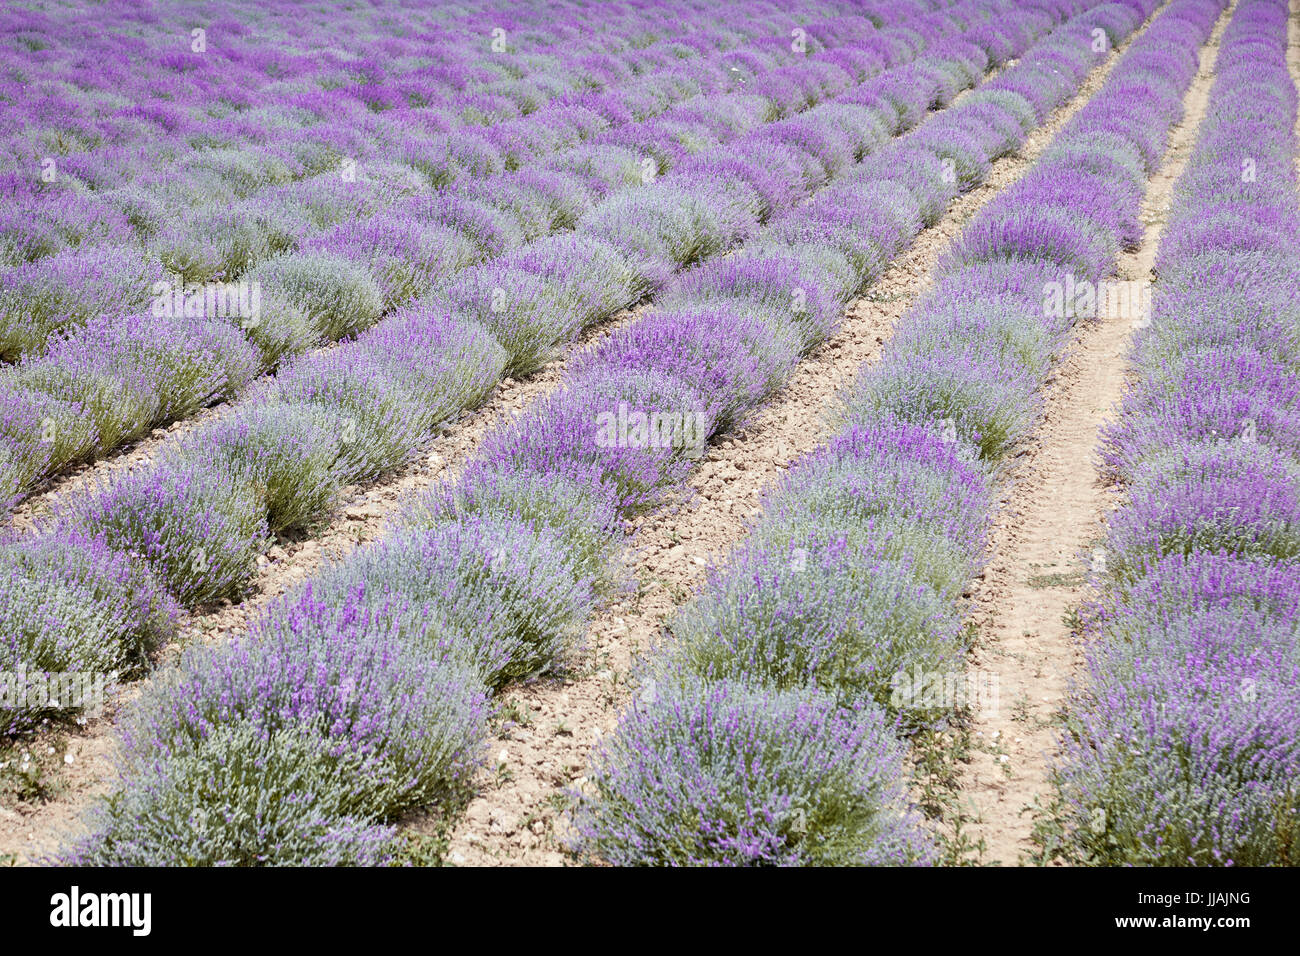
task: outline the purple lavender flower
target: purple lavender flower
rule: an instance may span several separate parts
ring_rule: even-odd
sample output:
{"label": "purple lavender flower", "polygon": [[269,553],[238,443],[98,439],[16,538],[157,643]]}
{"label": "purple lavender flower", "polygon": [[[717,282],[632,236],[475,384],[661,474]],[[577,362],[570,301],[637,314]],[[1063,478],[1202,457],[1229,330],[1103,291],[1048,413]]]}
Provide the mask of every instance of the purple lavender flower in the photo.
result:
{"label": "purple lavender flower", "polygon": [[166,462],[114,474],[90,490],[70,493],[55,502],[53,521],[58,532],[100,539],[112,550],[128,552],[152,568],[174,598],[187,608],[238,595],[253,572],[267,535],[265,506],[253,488],[234,475],[187,461]]}
{"label": "purple lavender flower", "polygon": [[626,712],[617,729],[598,746],[589,776],[595,795],[582,799],[574,816],[578,846],[586,853],[618,865],[750,866],[757,865],[913,865],[931,862],[933,851],[920,829],[918,815],[906,805],[901,749],[876,708],[841,709],[833,698],[807,690],[779,692],[727,680],[710,684],[683,679],[659,681],[641,694],[649,699]]}

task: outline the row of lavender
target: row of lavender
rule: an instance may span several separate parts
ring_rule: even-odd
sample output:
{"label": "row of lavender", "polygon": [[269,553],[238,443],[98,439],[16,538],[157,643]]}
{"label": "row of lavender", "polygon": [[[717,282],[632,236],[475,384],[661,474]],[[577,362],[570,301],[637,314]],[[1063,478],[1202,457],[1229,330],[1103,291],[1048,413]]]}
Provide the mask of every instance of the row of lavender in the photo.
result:
{"label": "row of lavender", "polygon": [[[258,208],[221,209],[216,220],[200,220],[194,243],[143,253],[127,245],[78,249],[11,270],[0,282],[5,328],[21,364],[0,374],[0,493],[20,493],[68,465],[105,454],[159,426],[188,416],[208,404],[245,391],[257,375],[319,344],[355,334],[438,285],[464,316],[513,333],[514,312],[543,300],[553,309],[567,308],[574,293],[557,280],[572,246],[559,241],[533,249],[525,243],[566,231],[580,218],[593,216],[612,192],[638,186],[692,156],[697,168],[718,162],[723,144],[843,91],[888,66],[913,61],[926,44],[912,29],[875,30],[859,17],[840,28],[840,58],[857,56],[855,73],[815,54],[748,77],[765,91],[686,99],[678,108],[621,128],[621,144],[600,142],[562,152],[537,168],[456,185],[456,194],[427,195],[428,184],[409,168],[365,167],[375,179],[350,182],[334,172],[257,199]],[[925,56],[894,78],[877,77],[876,94],[896,93],[912,111],[912,91],[946,91],[960,80]],[[799,126],[773,124],[761,139],[769,152],[800,136]],[[918,11],[914,0],[880,5],[896,21]],[[950,30],[980,25],[990,11],[972,7],[966,19],[950,22]],[[459,283],[449,278],[471,268]]]}
{"label": "row of lavender", "polygon": [[[361,212],[398,199],[403,192],[429,185],[408,166],[380,166],[380,179],[390,189],[376,196],[366,183],[347,184],[336,174],[296,184],[291,191],[259,196],[259,208],[228,209],[219,197],[220,216],[212,222],[195,213],[195,203],[165,203],[184,212],[197,231],[187,248],[171,247],[158,250],[161,260],[193,282],[219,273],[233,279],[257,257],[302,240],[300,233],[322,214],[329,220],[324,226],[354,219]],[[29,351],[21,345],[37,345],[51,329],[77,323],[103,311],[107,302],[118,308],[147,302],[158,266],[136,262],[135,268],[95,260],[94,249],[86,255],[8,274],[4,283],[13,313],[14,351]],[[775,111],[825,94],[809,90],[820,82],[845,87],[852,79],[834,65],[815,58],[817,69],[788,49],[781,55],[769,52],[765,60],[740,60],[755,72],[741,73],[737,65],[713,64],[719,76],[701,86],[681,64],[675,78],[680,92],[652,108],[637,109],[635,90],[607,90],[598,102],[574,109],[585,116],[584,133],[594,135],[617,120],[626,121],[648,117],[697,90],[715,92],[750,81],[770,95],[760,109]],[[595,146],[568,154],[575,175],[591,164],[635,165],[641,160],[638,152],[608,145],[599,151]],[[703,118],[695,111],[666,119],[674,135],[707,143],[711,128],[728,118],[727,111]],[[867,73],[875,64],[909,47],[909,35],[880,38],[877,48],[840,51]],[[505,182],[496,202],[520,189],[546,192],[543,182]],[[841,23],[839,33],[857,39],[869,22],[860,19],[849,25]],[[794,78],[773,67],[777,64],[802,64],[806,69]],[[754,108],[754,101],[741,98],[731,104],[731,114]],[[886,8],[898,21],[905,12],[915,12],[915,6]],[[643,153],[648,146],[655,153],[665,150],[632,135]],[[104,252],[128,258],[136,253],[128,247]],[[16,228],[25,228],[31,217],[17,211]],[[533,117],[537,126],[547,126],[546,117]],[[85,219],[104,220],[102,213]],[[552,183],[550,191],[565,191]],[[539,201],[535,195],[530,206],[536,207]],[[809,53],[821,47],[815,41]],[[516,194],[516,206],[525,201]],[[840,75],[829,79],[827,70]],[[533,208],[532,219],[542,214]],[[419,258],[419,250],[406,250]],[[543,159],[540,152],[531,159]]]}
{"label": "row of lavender", "polygon": [[1286,0],[1241,0],[1221,44],[1203,130],[1179,184],[1157,262],[1158,284],[1154,322],[1137,336],[1133,356],[1137,379],[1103,445],[1104,462],[1127,486],[1127,503],[1112,517],[1099,575],[1100,601],[1090,622],[1089,683],[1075,694],[1058,782],[1069,855],[1095,864],[1249,866],[1297,864],[1300,752],[1300,394],[1296,375],[1300,367],[1300,198],[1295,177],[1297,95],[1286,66],[1287,8]]}
{"label": "row of lavender", "polygon": [[[426,6],[378,12],[363,8],[306,17],[296,4],[205,4],[201,10],[178,5],[142,17],[130,4],[64,12],[12,14],[0,21],[1,100],[23,107],[5,114],[6,151],[14,161],[3,191],[25,198],[104,193],[97,212],[142,213],[154,188],[190,209],[218,200],[234,201],[266,185],[330,168],[345,156],[361,162],[383,156],[462,157],[459,172],[505,165],[520,117],[572,107],[647,114],[678,98],[691,77],[712,85],[767,61],[764,53],[785,54],[795,21],[772,4],[754,3],[722,10],[698,3],[673,3],[647,11],[634,4],[607,3],[582,11],[550,4],[486,3],[451,8]],[[33,206],[50,230],[22,233],[16,220],[6,223],[30,241],[6,242],[6,252],[41,254],[42,237],[59,246],[90,224],[76,203],[63,210]],[[801,30],[812,49],[842,26],[837,17],[858,11],[843,3],[812,7]],[[178,164],[204,182],[185,182],[157,164]],[[616,87],[636,91],[630,99],[611,101],[604,93]],[[718,54],[734,54],[716,70]]]}
{"label": "row of lavender", "polygon": [[[6,259],[17,265],[65,249],[108,242],[128,258],[134,240],[152,240],[162,261],[189,274],[223,267],[233,279],[248,248],[282,243],[285,220],[303,220],[338,197],[300,195],[327,182],[323,177],[280,190],[269,188],[332,170],[344,160],[368,165],[400,155],[409,164],[381,165],[380,174],[409,184],[448,147],[442,137],[478,141],[456,116],[465,111],[520,138],[516,119],[525,112],[561,142],[637,110],[651,115],[703,88],[714,92],[734,74],[702,54],[731,48],[740,38],[684,11],[683,25],[702,42],[697,49],[666,42],[641,51],[619,41],[618,29],[576,44],[572,70],[544,54],[545,90],[521,78],[528,72],[514,53],[489,51],[482,26],[508,10],[466,11],[478,29],[448,29],[444,43],[424,43],[422,17],[387,26],[416,33],[410,41],[382,36],[323,57],[291,52],[299,43],[329,51],[337,34],[362,25],[330,22],[329,34],[282,25],[283,10],[237,6],[213,11],[212,46],[185,56],[193,10],[145,26],[132,11],[96,10],[96,71],[72,53],[87,41],[84,22],[10,23],[9,71],[34,84],[5,89],[6,98],[30,106],[44,159],[19,145],[6,190],[18,199],[0,227]],[[73,250],[62,263],[10,275],[40,290],[47,271],[81,280],[85,311],[113,292],[107,277],[97,284],[84,274],[98,262]],[[46,324],[77,320],[54,290],[44,308]],[[626,8],[608,4],[595,26],[637,28],[625,22]],[[427,103],[445,99],[453,93],[452,118],[438,108],[399,106],[393,100]],[[21,329],[7,335],[6,356],[28,344]],[[36,51],[21,50],[33,25],[43,29]],[[572,25],[556,20],[554,35],[574,41]],[[522,42],[544,51],[544,36],[514,34]],[[482,166],[504,166],[504,157],[483,155]],[[147,294],[131,286],[119,300]],[[420,88],[404,88],[407,72]],[[77,154],[74,147],[87,144],[99,147]],[[649,65],[657,70],[652,78],[639,75]],[[158,73],[173,79],[159,88]]]}
{"label": "row of lavender", "polygon": [[[152,462],[54,500],[54,516],[31,534],[11,538],[5,550],[6,668],[50,672],[131,671],[174,629],[175,609],[241,596],[270,534],[310,530],[328,516],[346,484],[374,479],[404,464],[446,418],[482,399],[505,371],[530,371],[563,338],[635,300],[683,266],[716,254],[826,183],[910,119],[872,84],[849,91],[841,103],[828,104],[740,140],[747,161],[707,155],[665,177],[655,188],[617,193],[590,214],[574,235],[532,247],[401,311],[348,343],[292,361],[232,415],[193,433]],[[788,248],[792,237],[773,232],[748,258],[731,260],[741,273],[776,269],[788,291],[801,275],[821,270],[816,256]],[[818,206],[870,278],[885,252],[854,232],[832,203]],[[954,44],[949,61],[962,69],[962,85],[974,82],[988,61],[978,46]],[[829,300],[808,279],[804,312],[821,317]],[[41,716],[42,707],[10,710],[6,730],[20,729]],[[915,116],[944,92],[909,85]],[[833,252],[838,284],[859,282],[845,257]],[[167,369],[160,355],[134,352],[131,361]],[[925,154],[941,192],[957,188],[941,181],[938,157]],[[1001,7],[1005,0],[975,0],[973,11]],[[954,28],[947,19],[936,19],[933,31],[945,36]],[[1009,51],[1023,42],[1022,31],[1010,31]],[[506,288],[499,313],[488,306]]]}
{"label": "row of lavender", "polygon": [[[936,726],[957,707],[987,704],[959,676],[966,648],[961,595],[982,559],[1002,460],[1039,417],[1037,392],[1065,343],[1074,315],[1044,307],[1046,290],[1069,283],[1097,283],[1112,270],[1117,252],[1138,242],[1140,198],[1198,66],[1197,52],[1226,3],[1221,0],[1175,0],[1127,51],[1097,95],[1075,115],[1027,174],[984,208],[940,260],[934,289],[904,316],[880,363],[866,370],[846,397],[843,432],[797,464],[767,497],[752,536],[670,622],[672,640],[649,666],[650,693],[641,697],[596,754],[576,827],[586,852],[620,864],[839,864],[928,862],[934,852],[907,803],[903,738],[919,727]],[[1154,2],[1121,7],[1125,33],[1151,13]]]}
{"label": "row of lavender", "polygon": [[[167,133],[148,129],[150,169],[177,162],[183,168],[144,176],[114,177],[101,168],[90,187],[76,188],[77,178],[54,174],[51,183],[40,183],[32,208],[16,208],[4,226],[5,248],[18,263],[49,254],[46,232],[54,233],[54,248],[88,243],[87,229],[127,245],[134,227],[139,233],[169,233],[155,238],[156,253],[191,277],[223,267],[228,271],[244,265],[239,246],[266,244],[268,228],[283,225],[287,214],[313,211],[293,208],[303,189],[268,191],[267,187],[334,169],[342,161],[379,167],[396,180],[442,183],[458,174],[475,179],[543,159],[547,155],[602,135],[609,146],[621,142],[618,127],[648,119],[700,92],[719,93],[741,89],[773,99],[777,109],[797,105],[804,91],[774,70],[860,34],[871,23],[858,16],[813,22],[791,31],[794,20],[762,16],[771,11],[761,3],[731,9],[744,22],[748,43],[740,47],[729,30],[716,30],[700,12],[684,18],[680,27],[696,46],[665,44],[667,51],[629,48],[602,59],[610,76],[572,76],[558,65],[551,80],[558,88],[556,105],[543,110],[534,102],[524,118],[499,108],[474,108],[495,143],[480,142],[471,129],[450,128],[421,111],[363,107],[348,88],[328,88],[306,97],[317,110],[306,129],[296,129],[295,140],[324,154],[308,165],[280,156],[274,173],[231,151],[243,142],[273,140],[278,125],[243,102],[234,121],[219,120],[231,145],[219,148],[205,145],[216,133],[174,144],[178,154],[170,155]],[[247,67],[247,32],[215,46],[199,63],[210,69],[181,71],[187,85],[165,91],[166,102],[205,104],[194,108],[205,120],[232,80],[225,72]],[[842,50],[820,65],[854,72],[907,46],[909,37],[900,35],[872,51]],[[278,108],[300,109],[298,99],[269,77],[237,77],[235,81],[268,90]],[[114,92],[114,103],[133,93],[132,107],[117,107],[119,112],[149,115],[153,91],[133,84]],[[387,98],[385,71],[375,62],[363,60],[359,68],[366,92]],[[75,198],[88,189],[106,190],[99,208],[63,210],[52,198]],[[663,118],[682,138],[708,140],[708,125],[690,124],[690,115]],[[510,55],[474,51],[489,75],[507,65]],[[887,5],[860,11],[874,22],[899,22],[894,9]],[[617,6],[602,4],[596,28],[618,24]],[[640,74],[639,62],[649,58],[657,67],[651,78]],[[449,150],[465,151],[474,161],[439,158]],[[261,201],[231,210],[227,207],[252,195]],[[46,81],[44,108],[59,97]],[[248,234],[266,215],[270,202],[272,223],[260,222],[260,236]],[[800,51],[787,37],[792,31],[804,34]],[[440,44],[423,50],[440,55],[456,44]],[[129,194],[115,197],[121,179],[130,180]],[[214,251],[200,248],[227,230]],[[41,67],[68,69],[66,62],[41,63]],[[834,7],[815,7],[809,13],[834,12]],[[243,224],[232,213],[242,213],[253,225]],[[97,155],[99,163],[111,167],[111,158]],[[215,190],[208,177],[229,188]],[[25,193],[16,182],[9,191]],[[304,56],[303,72],[313,64]]]}
{"label": "row of lavender", "polygon": [[[150,683],[127,722],[122,789],[97,818],[93,834],[66,858],[83,862],[376,861],[391,851],[377,830],[411,805],[452,798],[480,755],[488,691],[554,665],[573,648],[602,594],[615,583],[626,518],[659,500],[682,480],[707,436],[731,423],[778,387],[800,356],[833,330],[844,304],[929,219],[936,217],[959,187],[937,151],[987,126],[985,159],[1013,146],[1068,92],[1062,62],[1076,83],[1092,64],[1091,25],[1124,35],[1136,20],[1128,9],[1109,5],[1029,52],[986,93],[975,93],[895,146],[875,153],[828,191],[771,222],[751,246],[685,273],[669,286],[662,306],[579,357],[574,374],[559,392],[488,438],[461,478],[413,502],[396,532],[323,571],[302,592],[274,605],[235,646],[190,651],[179,668]],[[805,172],[737,152],[734,180],[792,196],[804,191]],[[849,166],[858,134],[835,123],[812,139],[806,162]],[[254,782],[228,758],[237,750],[276,767]],[[292,781],[309,795],[291,809],[278,799]],[[1022,83],[1046,98],[1039,108],[1011,90]],[[1027,45],[1009,34],[1009,54]]]}
{"label": "row of lavender", "polygon": [[[763,107],[781,114],[826,93],[817,86],[843,87],[859,76],[908,54],[916,36],[905,29],[862,46],[863,32],[873,22],[900,22],[916,5],[885,5],[860,11],[867,16],[840,17],[795,28],[798,43],[787,43],[781,29],[767,30],[762,6],[734,8],[729,12],[746,23],[754,42],[738,49],[688,19],[680,26],[702,50],[711,51],[714,41],[726,54],[694,55],[692,46],[682,46],[661,66],[666,88],[653,96],[638,86],[618,87],[614,79],[573,81],[583,87],[600,87],[599,94],[568,95],[563,117],[533,111],[525,122],[486,114],[502,154],[484,155],[465,172],[475,177],[525,163],[533,164],[577,140],[593,140],[592,145],[566,157],[577,173],[590,164],[636,167],[646,153],[658,157],[673,151],[662,140],[666,130],[696,149],[708,144],[720,116],[699,114],[698,102],[678,115],[662,115],[667,107],[702,91],[712,93],[739,89],[770,101]],[[335,173],[270,193],[261,191],[256,208],[246,203],[232,211],[228,205],[258,187],[257,178],[237,162],[227,171],[241,187],[231,195],[218,195],[204,207],[192,198],[162,195],[150,206],[183,215],[182,233],[159,238],[155,252],[167,266],[193,282],[218,274],[232,280],[254,260],[296,240],[321,212],[334,222],[351,219],[359,205],[393,202],[394,196],[366,196],[364,188],[344,189]],[[14,314],[6,353],[26,353],[49,332],[101,312],[105,303],[145,302],[154,275],[157,263],[106,262],[74,254],[67,259],[8,275]],[[342,156],[366,162],[365,168],[377,174],[391,193],[446,180],[447,171],[436,172],[436,150],[398,142],[339,103],[329,90],[326,118],[359,137],[367,149]],[[45,205],[13,210],[11,245],[24,247],[34,259],[49,251],[28,232],[40,230]],[[196,68],[182,73],[193,86],[165,91],[166,100],[188,102],[227,88],[219,67],[211,77]],[[209,62],[247,67],[246,29],[224,46],[214,46]],[[116,223],[122,215],[101,208],[72,215],[84,225]],[[620,126],[658,116],[657,141],[643,142],[649,130],[629,135]],[[421,129],[429,124],[406,112],[384,110],[385,122]],[[158,218],[132,200],[133,217],[145,232],[157,232]],[[548,191],[535,181],[515,178],[503,184],[500,193]],[[56,175],[53,186],[42,183],[42,200],[78,192]],[[362,72],[367,90],[383,89],[383,71],[368,62]],[[813,63],[818,66],[791,77],[775,66]],[[256,136],[259,128],[244,116],[238,126],[239,136]],[[175,173],[143,187],[146,191],[177,185]],[[168,155],[150,135],[151,159],[156,166]],[[844,43],[846,38],[856,45],[816,58],[805,56]],[[653,52],[629,47],[621,55],[639,61]],[[147,92],[131,86],[114,94],[137,93],[135,111]],[[450,138],[461,149],[474,138],[458,134]],[[39,61],[50,68],[71,69],[61,58],[49,63]],[[94,83],[83,71],[74,71],[78,83]],[[404,161],[396,165],[376,162],[396,155]],[[102,250],[131,258],[130,249]],[[341,154],[333,154],[323,165],[335,166]],[[46,106],[57,94],[43,88]],[[601,9],[617,24],[611,5]],[[77,232],[75,245],[91,241]],[[732,104],[732,113],[754,103]],[[359,191],[360,197],[332,195]],[[303,195],[322,188],[326,195]],[[321,209],[342,203],[342,210]],[[544,215],[533,207],[532,218]]]}

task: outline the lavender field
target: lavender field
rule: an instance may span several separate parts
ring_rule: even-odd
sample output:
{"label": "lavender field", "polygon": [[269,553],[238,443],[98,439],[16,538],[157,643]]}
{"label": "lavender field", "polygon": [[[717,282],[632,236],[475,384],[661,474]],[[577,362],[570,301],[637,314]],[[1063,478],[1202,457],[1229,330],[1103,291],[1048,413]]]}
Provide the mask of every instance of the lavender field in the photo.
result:
{"label": "lavender field", "polygon": [[1285,866],[1300,863],[1300,0],[604,0],[29,2],[0,10],[0,498],[0,863],[42,866]]}

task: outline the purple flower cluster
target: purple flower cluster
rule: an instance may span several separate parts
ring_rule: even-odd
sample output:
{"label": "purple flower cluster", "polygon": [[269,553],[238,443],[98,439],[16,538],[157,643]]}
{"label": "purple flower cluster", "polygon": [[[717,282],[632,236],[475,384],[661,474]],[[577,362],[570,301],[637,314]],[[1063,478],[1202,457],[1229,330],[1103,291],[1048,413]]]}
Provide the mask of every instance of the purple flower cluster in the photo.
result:
{"label": "purple flower cluster", "polygon": [[566,542],[552,526],[515,516],[478,513],[434,522],[394,534],[317,574],[312,588],[321,600],[335,605],[356,599],[376,608],[375,614],[401,621],[416,621],[438,636],[439,652],[472,665],[485,684],[495,689],[549,667],[580,638],[595,600],[594,576],[564,547]]}
{"label": "purple flower cluster", "polygon": [[595,795],[579,805],[574,826],[581,842],[615,865],[740,866],[914,865],[929,862],[934,852],[922,836],[898,774],[903,750],[879,712],[871,708],[842,708],[834,697],[809,690],[779,691],[730,679],[706,683],[690,678],[657,686],[651,700],[634,706],[598,747],[589,776]]}
{"label": "purple flower cluster", "polygon": [[777,528],[772,541],[762,534],[732,555],[725,569],[713,572],[702,594],[673,619],[671,660],[708,679],[748,678],[785,690],[815,686],[847,702],[889,705],[893,675],[916,667],[938,670],[955,668],[961,648],[960,627],[953,602],[918,580],[916,570],[906,561],[886,556],[876,540],[887,535],[869,521],[845,533],[811,524]]}
{"label": "purple flower cluster", "polygon": [[92,817],[92,834],[66,853],[62,862],[107,865],[173,864],[226,865],[364,862],[386,857],[384,823],[409,808],[456,796],[480,761],[488,729],[485,691],[471,672],[451,662],[434,659],[421,628],[395,628],[389,615],[354,601],[323,603],[308,592],[269,608],[247,638],[225,646],[192,649],[179,665],[156,676],[125,718],[120,794]]}
{"label": "purple flower cluster", "polygon": [[38,354],[51,337],[77,328],[88,320],[113,312],[129,312],[143,307],[150,301],[152,284],[163,277],[160,266],[148,262],[137,249],[103,245],[65,250],[33,262],[5,268],[0,273],[0,361],[11,362],[25,355]]}
{"label": "purple flower cluster", "polygon": [[[73,531],[5,541],[0,549],[0,613],[4,637],[0,644],[0,671],[8,681],[23,673],[57,675],[96,675],[110,680],[143,669],[148,653],[175,635],[176,605],[149,568],[131,556],[108,547],[102,538],[87,538]],[[44,716],[61,712],[64,717],[94,703],[83,701],[78,709],[65,700],[21,700],[15,687],[0,711],[0,737],[27,731]]]}
{"label": "purple flower cluster", "polygon": [[273,731],[242,721],[217,727],[188,750],[170,755],[166,761],[130,767],[125,788],[89,814],[89,830],[50,863],[72,866],[388,866],[396,861],[396,828],[348,811],[353,775],[369,768],[335,752],[335,744],[306,729],[291,726]]}
{"label": "purple flower cluster", "polygon": [[1159,285],[1151,322],[1137,334],[1133,354],[1137,378],[1104,442],[1103,458],[1128,489],[1127,501],[1111,520],[1098,602],[1090,618],[1089,681],[1075,693],[1064,757],[1056,773],[1069,852],[1103,864],[1241,866],[1295,864],[1300,812],[1295,783],[1300,770],[1300,606],[1300,408],[1297,403],[1294,306],[1298,296],[1300,212],[1294,166],[1297,92],[1286,65],[1288,7],[1278,0],[1241,0],[1223,36],[1205,118],[1180,181],[1157,258]]}
{"label": "purple flower cluster", "polygon": [[56,500],[50,525],[54,533],[102,540],[106,546],[147,565],[182,606],[191,607],[239,595],[253,571],[268,536],[265,505],[255,489],[236,474],[219,469],[214,463],[174,457],[149,467],[114,473],[84,493]]}

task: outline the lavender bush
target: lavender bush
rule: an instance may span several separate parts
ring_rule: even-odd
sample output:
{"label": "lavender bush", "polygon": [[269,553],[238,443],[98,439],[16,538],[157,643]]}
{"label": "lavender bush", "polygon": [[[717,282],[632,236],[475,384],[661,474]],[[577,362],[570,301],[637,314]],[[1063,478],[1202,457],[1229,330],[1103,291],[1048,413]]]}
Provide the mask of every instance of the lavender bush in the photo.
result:
{"label": "lavender bush", "polygon": [[379,317],[383,307],[383,292],[373,276],[364,268],[336,254],[302,252],[284,255],[265,261],[247,276],[270,292],[282,295],[290,304],[307,312],[320,340],[333,341],[368,327]]}
{"label": "lavender bush", "polygon": [[546,528],[556,536],[579,576],[588,578],[600,589],[615,572],[614,564],[621,545],[616,503],[611,489],[597,480],[579,481],[554,473],[527,473],[479,463],[470,467],[458,481],[431,489],[409,504],[403,513],[402,526],[427,531],[446,521],[464,521],[474,515],[520,520],[535,529]]}
{"label": "lavender bush", "polygon": [[171,755],[167,762],[138,768],[119,791],[88,815],[89,833],[67,848],[54,862],[71,866],[372,866],[389,864],[393,860],[395,828],[347,812],[352,782],[365,763],[347,754],[339,758],[330,741],[291,725],[270,733],[250,723],[239,722],[216,727],[191,750]]}
{"label": "lavender bush", "polygon": [[715,423],[706,416],[699,393],[672,375],[652,370],[601,369],[543,400],[507,427],[486,437],[477,458],[496,465],[556,473],[583,482],[595,471],[614,491],[621,511],[642,509],[655,501],[664,486],[689,471],[691,456],[698,456]]}
{"label": "lavender bush", "polygon": [[127,313],[146,308],[152,298],[154,282],[162,278],[161,270],[132,248],[94,247],[61,252],[37,261],[5,269],[0,274],[0,360],[11,362],[24,355],[39,353],[53,334],[70,330],[110,310]]}
{"label": "lavender bush", "polygon": [[652,702],[635,705],[599,747],[589,777],[591,793],[581,800],[574,822],[582,851],[618,865],[907,865],[929,862],[933,852],[907,805],[902,779],[902,753],[879,711],[872,708],[841,709],[832,697],[811,693],[778,692],[729,681],[706,684],[686,681],[656,683]]}
{"label": "lavender bush", "polygon": [[935,671],[954,667],[961,651],[960,628],[951,601],[917,582],[910,567],[863,548],[852,548],[843,537],[812,535],[797,538],[798,546],[750,545],[733,554],[724,570],[714,570],[703,593],[674,617],[669,625],[676,640],[669,657],[707,678],[743,678],[785,689],[814,686],[848,703],[870,701],[887,708],[895,675],[916,667]]}
{"label": "lavender bush", "polygon": [[[108,549],[101,540],[56,533],[33,541],[7,543],[0,558],[0,618],[5,636],[0,643],[0,669],[7,683],[22,681],[22,689],[8,688],[0,712],[0,738],[30,731],[49,716],[71,717],[104,701],[84,699],[94,686],[82,682],[66,697],[61,688],[53,699],[44,675],[61,683],[67,678],[99,680],[107,684],[141,669],[148,652],[174,633],[175,605],[149,573],[128,555]],[[28,681],[41,676],[38,693]]]}
{"label": "lavender bush", "polygon": [[254,489],[234,474],[187,460],[162,462],[136,470],[116,473],[90,490],[66,495],[55,503],[55,525],[72,533],[102,538],[109,548],[129,553],[153,569],[168,590],[183,606],[190,607],[238,595],[253,572],[267,536],[265,505]]}
{"label": "lavender bush", "polygon": [[334,760],[346,764],[350,779],[341,812],[388,818],[409,807],[444,798],[455,788],[463,785],[479,759],[486,728],[486,707],[483,689],[467,671],[452,664],[433,660],[421,643],[395,633],[382,615],[349,600],[333,606],[316,599],[308,588],[301,596],[280,601],[259,618],[251,635],[230,645],[190,649],[179,665],[154,679],[124,721],[124,772],[194,751],[217,728],[245,722],[268,736],[292,728],[331,746],[315,751],[327,771]]}
{"label": "lavender bush", "polygon": [[265,505],[269,530],[276,534],[308,531],[323,520],[339,500],[346,473],[338,464],[345,440],[337,416],[314,405],[279,403],[252,407],[190,436],[178,450],[179,456],[201,468],[209,461],[246,484]]}
{"label": "lavender bush", "polygon": [[419,393],[407,386],[410,379],[358,341],[328,351],[312,353],[288,364],[277,376],[272,395],[281,402],[310,405],[333,417],[341,449],[341,472],[349,483],[373,479],[404,463],[438,420],[437,411],[421,404]]}
{"label": "lavender bush", "polygon": [[321,599],[335,604],[354,594],[379,616],[400,621],[434,612],[457,658],[471,663],[489,686],[496,687],[554,666],[581,635],[595,600],[594,582],[562,547],[563,541],[546,524],[530,523],[519,517],[476,513],[455,521],[438,521],[423,529],[401,532],[355,554],[321,573],[313,586]]}

